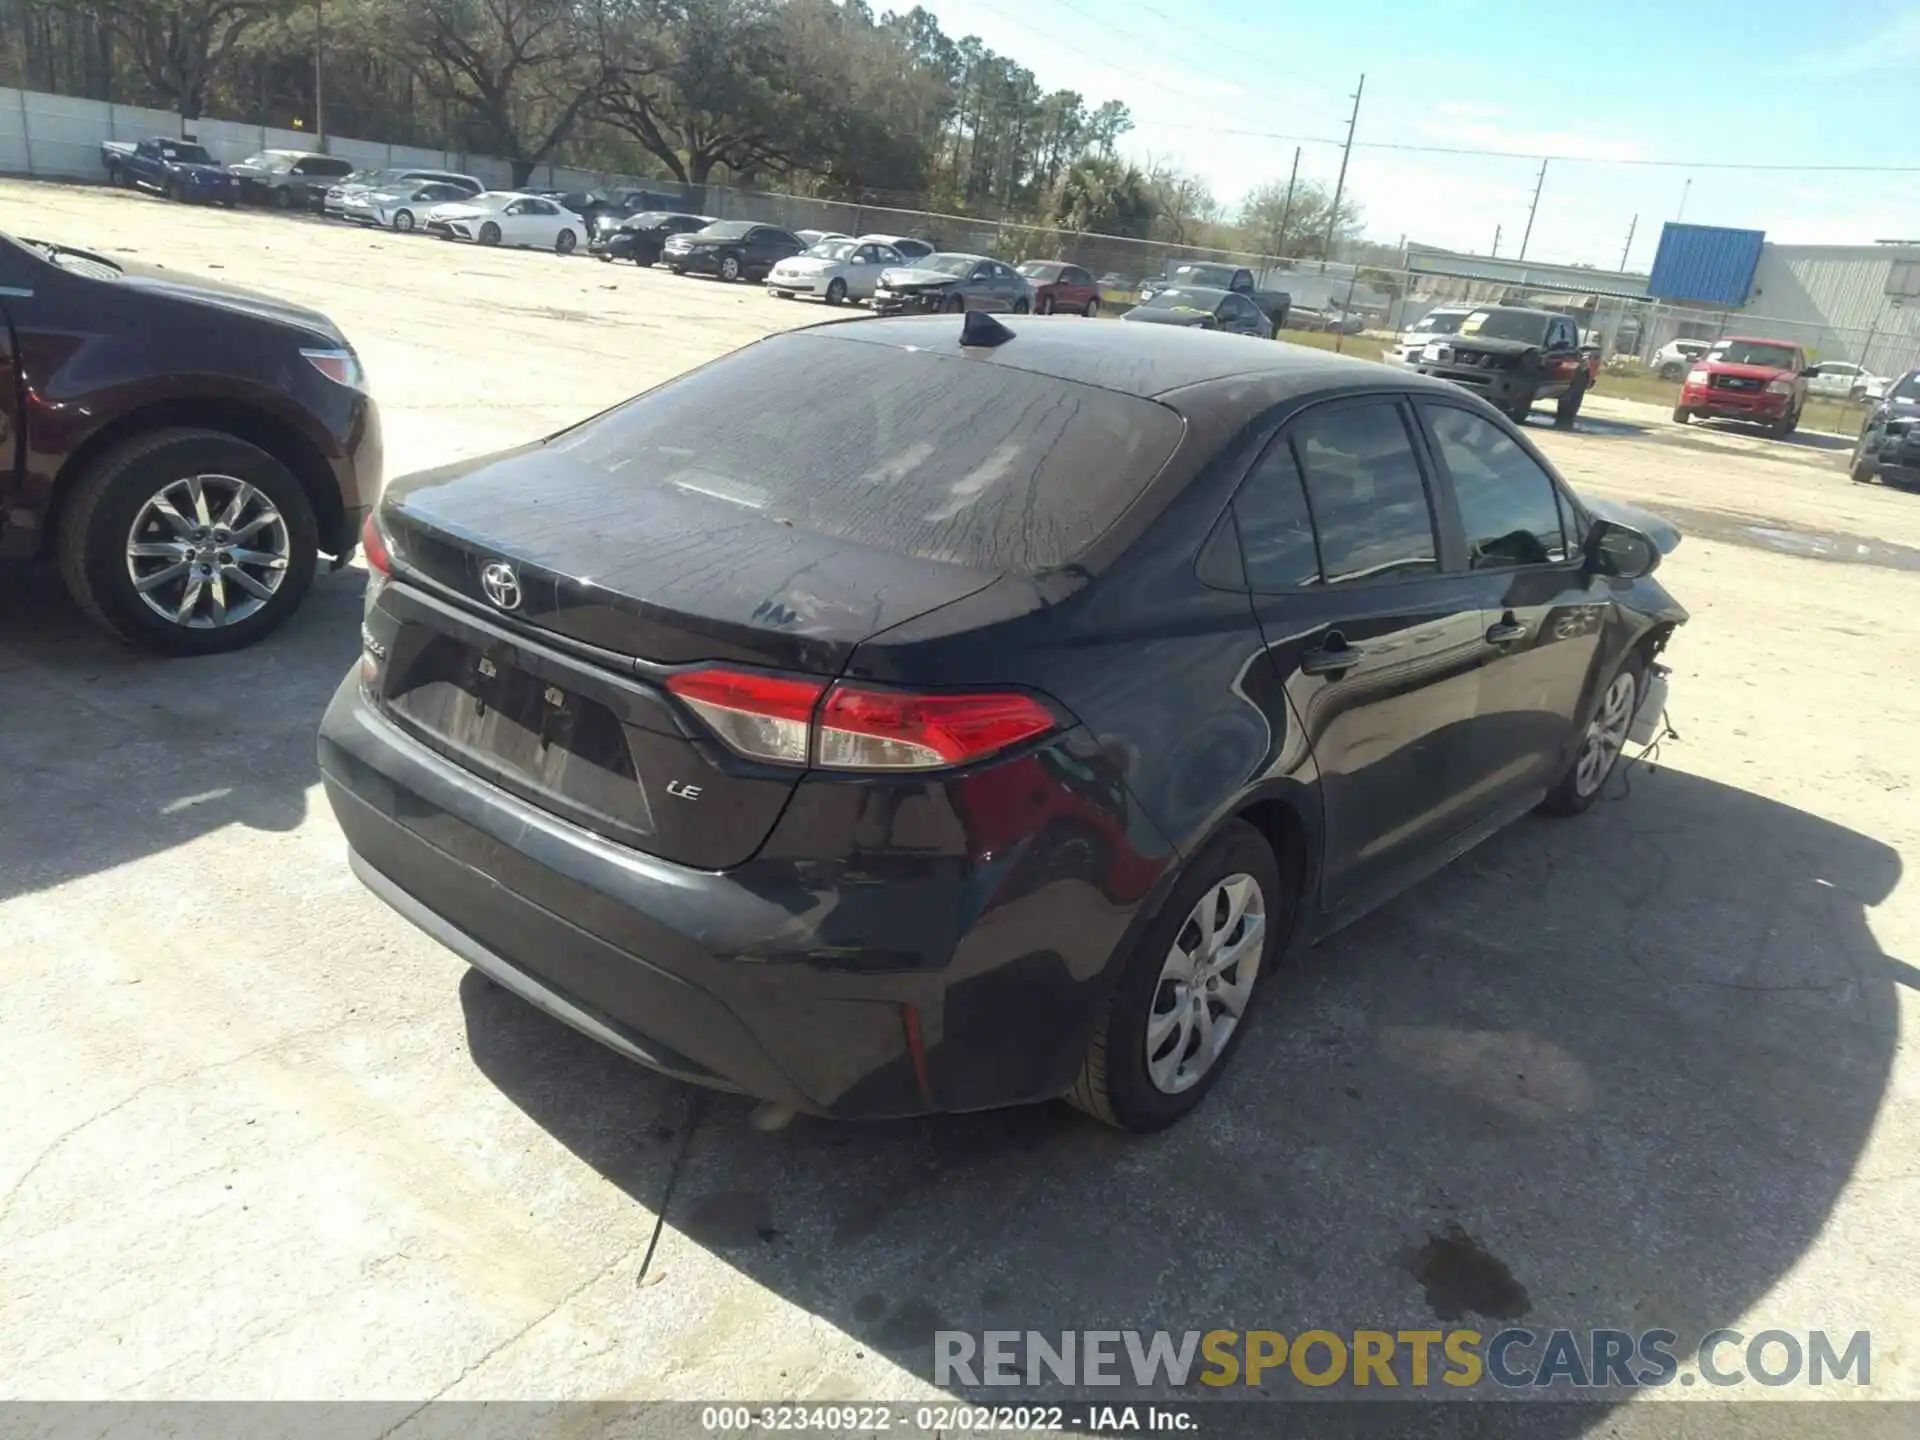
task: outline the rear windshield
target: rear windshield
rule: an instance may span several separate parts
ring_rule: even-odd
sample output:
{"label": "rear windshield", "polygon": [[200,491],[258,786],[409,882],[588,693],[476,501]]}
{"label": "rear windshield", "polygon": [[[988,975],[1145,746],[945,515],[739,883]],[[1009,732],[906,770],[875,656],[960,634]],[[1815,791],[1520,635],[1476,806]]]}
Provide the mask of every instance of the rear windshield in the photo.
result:
{"label": "rear windshield", "polygon": [[678,488],[822,534],[890,552],[993,571],[1036,572],[1067,564],[1083,554],[1150,482],[1180,440],[1182,421],[1155,402],[963,357],[848,339],[791,334],[769,338],[648,393],[553,440],[557,453],[640,486]]}
{"label": "rear windshield", "polygon": [[700,234],[718,238],[741,238],[754,228],[754,222],[738,221],[723,221],[708,225]]}

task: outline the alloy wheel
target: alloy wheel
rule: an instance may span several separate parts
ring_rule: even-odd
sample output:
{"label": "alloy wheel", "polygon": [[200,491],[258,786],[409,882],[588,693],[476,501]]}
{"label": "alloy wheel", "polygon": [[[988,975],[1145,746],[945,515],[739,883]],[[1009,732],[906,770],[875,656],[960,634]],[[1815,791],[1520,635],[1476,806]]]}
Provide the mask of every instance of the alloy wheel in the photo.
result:
{"label": "alloy wheel", "polygon": [[1605,781],[1623,747],[1633,719],[1637,686],[1634,673],[1624,671],[1615,677],[1604,695],[1598,711],[1590,723],[1576,764],[1575,785],[1578,795],[1583,799],[1594,794]]}
{"label": "alloy wheel", "polygon": [[1229,875],[1208,890],[1190,911],[1163,963],[1144,1033],[1148,1079],[1164,1094],[1179,1094],[1199,1082],[1216,1064],[1245,1013],[1258,973],[1265,943],[1266,901],[1258,880],[1243,872]]}
{"label": "alloy wheel", "polygon": [[403,233],[413,231],[415,223],[414,218],[410,211],[400,210],[394,217],[393,226],[395,230]]}
{"label": "alloy wheel", "polygon": [[126,567],[135,589],[148,608],[173,624],[192,629],[218,629],[244,621],[271,601],[283,582],[291,562],[291,540],[285,519],[263,491],[236,477],[211,474],[189,476],[167,483],[140,508],[129,531],[126,547]]}

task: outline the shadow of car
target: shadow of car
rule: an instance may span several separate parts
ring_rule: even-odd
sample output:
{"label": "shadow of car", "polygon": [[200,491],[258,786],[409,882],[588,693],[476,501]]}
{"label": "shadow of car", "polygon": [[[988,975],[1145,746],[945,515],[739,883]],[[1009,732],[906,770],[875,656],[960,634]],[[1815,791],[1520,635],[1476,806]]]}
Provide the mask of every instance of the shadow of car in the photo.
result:
{"label": "shadow of car", "polygon": [[[654,1208],[677,1168],[661,1260],[691,1244],[927,1380],[936,1329],[1066,1331],[1096,1324],[1179,1331],[1252,1324],[1284,1331],[1463,1324],[1674,1329],[1683,1355],[1765,1295],[1811,1245],[1848,1181],[1883,1098],[1898,1036],[1896,986],[1920,986],[1920,972],[1880,952],[1865,916],[1899,881],[1901,857],[1881,842],[1791,807],[1688,773],[1643,767],[1615,780],[1632,802],[1598,806],[1587,827],[1522,824],[1307,956],[1275,990],[1212,1105],[1147,1144],[1114,1135],[1061,1105],[859,1126],[803,1121],[776,1135],[755,1133],[744,1101],[687,1090],[636,1068],[469,972],[460,985],[472,1058],[504,1094],[569,1150],[642,1205]],[[1418,1258],[1436,1243],[1461,1244],[1508,1276],[1503,1286],[1451,1285]],[[1599,1412],[1535,1406],[1526,1433],[1583,1434]]]}

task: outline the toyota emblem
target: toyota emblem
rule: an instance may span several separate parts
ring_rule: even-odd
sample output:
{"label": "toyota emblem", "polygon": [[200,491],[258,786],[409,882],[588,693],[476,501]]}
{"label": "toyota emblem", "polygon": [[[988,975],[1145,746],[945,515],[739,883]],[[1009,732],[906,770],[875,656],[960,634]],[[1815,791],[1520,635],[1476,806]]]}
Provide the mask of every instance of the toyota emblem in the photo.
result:
{"label": "toyota emblem", "polygon": [[481,586],[487,598],[497,607],[503,610],[514,610],[520,605],[522,597],[520,585],[516,573],[511,565],[496,561],[485,566],[481,573]]}

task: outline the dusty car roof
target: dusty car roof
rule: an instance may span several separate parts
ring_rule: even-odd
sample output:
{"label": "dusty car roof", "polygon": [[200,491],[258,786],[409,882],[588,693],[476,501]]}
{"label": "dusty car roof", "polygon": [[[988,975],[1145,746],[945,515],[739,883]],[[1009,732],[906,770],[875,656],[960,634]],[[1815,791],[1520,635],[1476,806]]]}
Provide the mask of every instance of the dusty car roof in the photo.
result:
{"label": "dusty car roof", "polygon": [[[995,316],[1014,336],[996,347],[965,351],[973,362],[1001,365],[1148,398],[1228,377],[1259,376],[1278,382],[1276,389],[1301,393],[1341,384],[1390,382],[1394,388],[1459,393],[1442,381],[1301,345],[1253,340],[1242,336],[1171,326],[1090,323],[1079,317]],[[848,342],[959,352],[960,318],[952,315],[858,319],[814,327],[808,334]]]}

